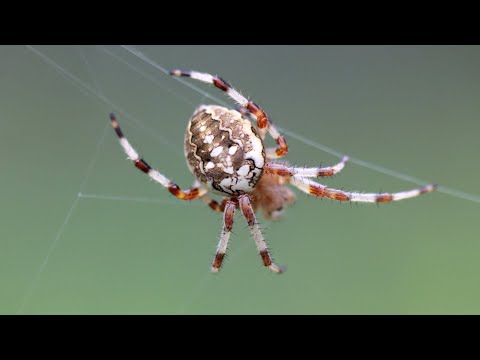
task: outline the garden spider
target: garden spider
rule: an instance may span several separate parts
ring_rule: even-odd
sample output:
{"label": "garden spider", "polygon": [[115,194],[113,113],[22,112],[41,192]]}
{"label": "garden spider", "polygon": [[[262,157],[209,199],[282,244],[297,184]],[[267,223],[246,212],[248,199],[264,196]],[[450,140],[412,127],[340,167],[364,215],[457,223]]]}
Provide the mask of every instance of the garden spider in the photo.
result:
{"label": "garden spider", "polygon": [[[173,76],[184,76],[214,85],[242,106],[238,111],[215,105],[200,105],[193,113],[186,128],[184,149],[188,167],[196,179],[193,188],[184,190],[153,168],[139,156],[122,132],[114,114],[110,115],[111,123],[126,154],[136,167],[169,190],[173,195],[182,200],[203,199],[214,211],[223,212],[223,225],[215,256],[211,268],[214,273],[220,270],[226,251],[233,224],[235,210],[239,209],[245,218],[264,265],[274,273],[282,273],[285,269],[273,262],[255,216],[256,209],[261,209],[267,219],[276,220],[281,216],[285,206],[294,203],[295,195],[286,185],[291,184],[305,193],[342,202],[364,202],[375,203],[396,201],[414,197],[434,190],[437,185],[427,185],[421,188],[397,193],[370,193],[346,192],[328,187],[312,180],[310,178],[331,176],[341,171],[348,159],[346,156],[336,165],[329,167],[299,168],[271,161],[282,157],[288,153],[287,143],[274,126],[264,111],[256,104],[243,96],[220,77],[194,71],[173,70],[169,73]],[[276,142],[277,148],[265,148],[263,142],[267,132]],[[224,197],[220,203],[207,196],[208,191]],[[255,118],[257,127],[248,120],[246,116]]]}

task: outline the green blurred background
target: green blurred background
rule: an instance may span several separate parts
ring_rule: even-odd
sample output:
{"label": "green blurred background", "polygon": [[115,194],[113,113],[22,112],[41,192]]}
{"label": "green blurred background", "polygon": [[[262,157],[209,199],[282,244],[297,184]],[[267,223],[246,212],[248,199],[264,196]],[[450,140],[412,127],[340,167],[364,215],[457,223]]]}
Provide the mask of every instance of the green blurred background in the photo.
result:
{"label": "green blurred background", "polygon": [[[1,46],[0,51],[0,114],[1,148],[0,313],[53,314],[388,314],[480,314],[480,238],[478,233],[480,204],[439,193],[383,206],[339,204],[298,193],[298,201],[281,222],[261,222],[277,263],[286,264],[289,271],[280,277],[264,269],[244,221],[238,214],[226,263],[217,276],[209,271],[221,226],[221,214],[211,212],[201,201],[180,202],[128,163],[108,122],[108,113],[115,110],[125,133],[147,161],[185,188],[193,183],[183,157],[183,136],[185,125],[195,106],[212,102],[115,45],[105,48],[130,66],[98,48],[89,46],[37,46],[33,47],[137,120],[82,90],[25,46]],[[219,74],[263,107],[278,125],[349,155],[433,182],[479,195],[480,71],[480,47],[469,46],[139,46],[139,50],[164,67],[197,70]],[[417,186],[350,163],[340,175],[323,182],[332,187],[366,191],[400,191]],[[301,165],[331,164],[339,159],[289,137],[289,162]],[[193,83],[225,100],[225,95],[205,84]],[[108,197],[132,198],[137,200],[113,200]],[[94,198],[77,197],[79,191]]]}

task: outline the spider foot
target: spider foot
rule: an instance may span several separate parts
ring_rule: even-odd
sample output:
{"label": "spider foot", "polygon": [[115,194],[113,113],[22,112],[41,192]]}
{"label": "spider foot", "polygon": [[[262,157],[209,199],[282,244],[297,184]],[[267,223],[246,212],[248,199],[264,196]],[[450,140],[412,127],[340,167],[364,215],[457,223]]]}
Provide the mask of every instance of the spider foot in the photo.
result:
{"label": "spider foot", "polygon": [[283,265],[278,265],[273,263],[267,266],[269,270],[273,272],[278,274],[282,274],[282,273],[286,272],[287,268],[287,267]]}

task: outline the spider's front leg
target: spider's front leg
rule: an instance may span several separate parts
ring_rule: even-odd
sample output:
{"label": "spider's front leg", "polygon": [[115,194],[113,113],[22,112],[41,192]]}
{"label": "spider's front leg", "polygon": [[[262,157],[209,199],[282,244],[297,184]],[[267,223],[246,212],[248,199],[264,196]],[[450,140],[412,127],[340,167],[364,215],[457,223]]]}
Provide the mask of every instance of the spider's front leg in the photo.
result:
{"label": "spider's front leg", "polygon": [[128,157],[134,164],[137,168],[149,176],[149,177],[168,189],[171,194],[182,200],[192,200],[200,197],[206,194],[206,190],[199,187],[193,187],[188,190],[182,190],[179,186],[172,182],[158,171],[154,169],[144,160],[140,157],[124,135],[113,112],[110,116],[111,124],[117,135],[120,143]]}

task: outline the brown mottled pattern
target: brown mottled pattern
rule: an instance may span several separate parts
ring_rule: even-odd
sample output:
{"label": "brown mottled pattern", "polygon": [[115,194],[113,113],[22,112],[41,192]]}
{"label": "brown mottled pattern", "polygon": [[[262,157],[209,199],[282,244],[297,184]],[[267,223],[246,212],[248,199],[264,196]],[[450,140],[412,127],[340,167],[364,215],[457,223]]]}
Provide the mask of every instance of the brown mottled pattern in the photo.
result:
{"label": "brown mottled pattern", "polygon": [[262,260],[265,266],[269,266],[272,265],[272,261],[269,253],[268,250],[265,250],[260,252],[260,256],[262,257]]}
{"label": "brown mottled pattern", "polygon": [[309,188],[309,193],[316,196],[321,197],[325,197],[325,193],[323,188],[322,190],[322,188],[310,185]]}
{"label": "brown mottled pattern", "polygon": [[[255,167],[255,162],[251,159],[244,159],[245,154],[252,150],[252,145],[248,134],[243,133],[243,121],[236,117],[236,112],[222,107],[212,106],[209,111],[214,111],[213,115],[208,113],[207,110],[203,109],[195,113],[191,118],[185,134],[185,153],[188,165],[198,180],[205,184],[212,182],[212,188],[220,192],[232,195],[239,195],[239,192],[222,188],[219,184],[226,178],[231,178],[236,176],[232,174],[223,171],[227,168],[233,168],[234,173],[243,165],[248,165],[252,171]],[[257,176],[251,177],[250,182],[251,186],[254,187],[263,173],[263,168]],[[222,146],[222,150],[217,156],[211,157],[212,150],[218,146]],[[233,155],[229,155],[229,149],[234,146],[238,147],[236,151]],[[260,139],[254,127],[250,124],[253,134]],[[210,162],[214,163],[214,167],[206,168],[206,165]],[[210,141],[205,140],[208,135]],[[230,157],[231,164],[227,163]],[[262,157],[266,158],[264,152]],[[237,144],[241,141],[242,145]]]}
{"label": "brown mottled pattern", "polygon": [[327,170],[323,170],[319,171],[317,176],[322,177],[327,177],[332,176],[336,173],[335,172],[333,169],[329,169]]}
{"label": "brown mottled pattern", "polygon": [[225,254],[226,253],[217,253],[215,256],[214,260],[212,264],[212,267],[215,269],[219,269],[221,267]]}
{"label": "brown mottled pattern", "polygon": [[170,184],[168,188],[169,192],[171,193],[178,198],[182,200],[192,200],[197,198],[199,194],[199,190],[198,188],[194,188],[188,191],[182,191],[178,185],[174,184]]}
{"label": "brown mottled pattern", "polygon": [[217,78],[213,78],[213,82],[215,86],[225,92],[227,92],[231,87],[226,81],[219,77],[215,77]]}
{"label": "brown mottled pattern", "polygon": [[209,207],[213,210],[217,212],[223,212],[224,209],[222,207],[217,201],[212,199],[208,204]]}
{"label": "brown mottled pattern", "polygon": [[389,194],[380,194],[376,196],[375,201],[378,202],[389,202],[393,200],[393,196]]}
{"label": "brown mottled pattern", "polygon": [[261,179],[254,190],[249,195],[254,210],[261,209],[266,219],[272,220],[272,213],[276,211],[280,211],[293,204],[296,199],[295,193],[291,189],[286,186],[288,182],[287,178],[279,175],[264,175]]}
{"label": "brown mottled pattern", "polygon": [[136,167],[145,173],[148,173],[151,169],[151,167],[142,159],[138,159],[140,160],[136,160],[134,164],[135,164]]}
{"label": "brown mottled pattern", "polygon": [[276,140],[278,147],[276,150],[276,154],[279,156],[283,156],[287,154],[288,152],[288,146],[283,136],[279,136]]}
{"label": "brown mottled pattern", "polygon": [[239,197],[239,205],[242,212],[249,226],[253,226],[255,223],[255,215],[251,206],[250,201],[248,195],[244,195]]}
{"label": "brown mottled pattern", "polygon": [[[284,177],[289,177],[294,176],[294,174],[290,169],[290,168],[285,165],[277,163],[272,162],[268,162],[267,164],[266,162],[264,169],[264,173],[268,175],[276,175]],[[334,169],[330,168],[328,169],[321,169],[317,172],[317,176],[320,177],[326,177],[333,176],[336,172]]]}
{"label": "brown mottled pattern", "polygon": [[276,175],[284,177],[294,176],[293,175],[289,170],[288,168],[281,164],[273,163],[267,163],[264,168],[265,174],[272,175]]}
{"label": "brown mottled pattern", "polygon": [[349,201],[350,199],[350,197],[344,193],[340,192],[333,192],[326,195],[330,195],[329,197],[335,200],[340,201]]}
{"label": "brown mottled pattern", "polygon": [[234,215],[236,206],[234,202],[228,201],[226,204],[224,212],[224,230],[229,233],[232,229],[234,220]]}
{"label": "brown mottled pattern", "polygon": [[257,119],[257,124],[260,129],[268,127],[267,126],[269,121],[264,111],[256,104],[252,101],[251,101],[247,103],[246,108],[253,114],[254,114]]}
{"label": "brown mottled pattern", "polygon": [[309,189],[310,194],[320,197],[328,198],[339,201],[349,201],[350,197],[346,194],[342,192],[338,191],[333,191],[326,188],[322,188],[317,186],[311,185],[310,184]]}
{"label": "brown mottled pattern", "polygon": [[209,199],[208,196],[205,198],[208,198],[208,206],[213,210],[217,212],[224,212],[227,202],[231,200],[228,198],[224,198],[221,203],[219,203],[215,200],[213,199]]}

